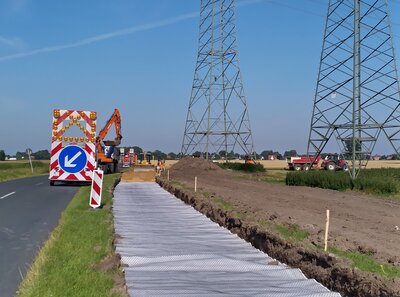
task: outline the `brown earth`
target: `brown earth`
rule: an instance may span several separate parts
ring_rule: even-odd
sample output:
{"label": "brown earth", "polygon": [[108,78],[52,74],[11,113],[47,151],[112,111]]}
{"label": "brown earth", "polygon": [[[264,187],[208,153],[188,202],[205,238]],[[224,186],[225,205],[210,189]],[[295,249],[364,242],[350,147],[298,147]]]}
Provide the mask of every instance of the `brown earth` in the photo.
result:
{"label": "brown earth", "polygon": [[[305,274],[320,281],[333,290],[341,292],[343,296],[400,296],[400,280],[386,278],[352,268],[349,262],[337,258],[333,255],[326,254],[314,247],[323,245],[323,240],[326,215],[326,209],[330,209],[331,218],[328,244],[344,251],[357,251],[370,255],[380,262],[400,266],[400,233],[398,226],[400,226],[400,203],[355,192],[344,192],[304,187],[291,187],[254,181],[243,178],[244,174],[221,169],[216,165],[201,159],[187,158],[175,164],[169,170],[171,182],[167,182],[165,173],[159,180],[163,185],[199,210],[208,215],[214,220],[223,225],[279,260],[293,266],[301,268]],[[309,238],[300,243],[288,242],[279,237],[277,233],[267,226],[260,226],[260,221],[271,223],[295,224],[310,233]],[[221,198],[233,205],[234,211],[224,211],[216,201]],[[194,176],[198,178],[197,193],[193,192]]]}
{"label": "brown earth", "polygon": [[155,180],[156,173],[153,167],[143,168],[135,168],[133,167],[127,171],[122,173],[121,179],[122,181],[131,182],[154,182]]}

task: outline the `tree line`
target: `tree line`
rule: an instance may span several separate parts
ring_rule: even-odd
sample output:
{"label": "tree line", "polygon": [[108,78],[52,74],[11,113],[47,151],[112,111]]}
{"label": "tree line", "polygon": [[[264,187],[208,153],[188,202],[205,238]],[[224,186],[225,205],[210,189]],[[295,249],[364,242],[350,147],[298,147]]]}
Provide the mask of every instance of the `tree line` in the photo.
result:
{"label": "tree line", "polygon": [[[17,152],[14,156],[6,154],[4,150],[0,150],[0,161],[4,161],[9,159],[12,158],[16,158],[16,160],[25,160],[29,158],[28,154],[25,152]],[[31,157],[36,160],[50,160],[50,152],[47,150],[40,150],[36,152],[32,152]]]}

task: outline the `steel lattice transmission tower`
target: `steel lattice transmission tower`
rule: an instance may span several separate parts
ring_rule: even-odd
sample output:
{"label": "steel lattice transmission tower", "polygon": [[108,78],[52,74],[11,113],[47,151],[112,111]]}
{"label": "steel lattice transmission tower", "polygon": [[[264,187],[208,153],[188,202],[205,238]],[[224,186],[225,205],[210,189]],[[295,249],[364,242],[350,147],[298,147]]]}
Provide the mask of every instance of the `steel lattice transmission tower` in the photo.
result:
{"label": "steel lattice transmission tower", "polygon": [[197,60],[192,90],[188,110],[182,146],[181,151],[183,155],[188,155],[198,151],[205,154],[207,159],[211,153],[225,151],[226,157],[229,152],[240,148],[245,154],[254,156],[254,150],[247,104],[243,88],[237,49],[236,36],[235,0],[201,0],[199,44]]}
{"label": "steel lattice transmission tower", "polygon": [[400,136],[400,118],[399,105],[400,101],[399,86],[387,0],[330,0],[328,10],[315,98],[308,145],[308,155],[319,155],[331,139],[335,138],[340,148],[342,155],[351,160],[350,165],[350,172],[353,179],[357,176],[361,168],[365,167],[367,162],[367,156],[371,156],[377,140],[381,135],[388,140],[395,152],[399,154]]}

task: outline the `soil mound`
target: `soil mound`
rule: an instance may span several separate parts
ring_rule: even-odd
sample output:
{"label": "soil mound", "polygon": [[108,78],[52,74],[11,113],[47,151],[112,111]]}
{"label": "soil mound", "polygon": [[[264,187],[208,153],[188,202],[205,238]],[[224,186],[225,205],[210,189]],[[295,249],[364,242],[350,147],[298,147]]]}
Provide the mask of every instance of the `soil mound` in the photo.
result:
{"label": "soil mound", "polygon": [[174,171],[181,171],[189,169],[195,169],[201,171],[211,171],[209,170],[217,171],[221,171],[222,169],[216,164],[203,158],[202,158],[185,157],[175,164],[171,166],[171,170]]}
{"label": "soil mound", "polygon": [[127,182],[154,182],[155,180],[156,173],[153,168],[149,170],[142,171],[138,170],[136,171],[134,170],[130,170],[122,174],[121,180]]}

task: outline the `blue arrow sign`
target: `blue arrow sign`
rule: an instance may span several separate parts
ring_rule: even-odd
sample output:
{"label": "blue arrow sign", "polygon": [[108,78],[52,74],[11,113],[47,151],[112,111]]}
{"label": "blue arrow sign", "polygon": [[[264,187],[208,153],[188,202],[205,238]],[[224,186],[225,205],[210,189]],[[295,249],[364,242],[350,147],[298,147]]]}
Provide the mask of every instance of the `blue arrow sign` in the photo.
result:
{"label": "blue arrow sign", "polygon": [[83,170],[85,167],[87,163],[87,158],[86,153],[81,147],[72,145],[70,146],[64,147],[60,153],[58,159],[59,164],[62,170],[69,173],[77,173]]}

